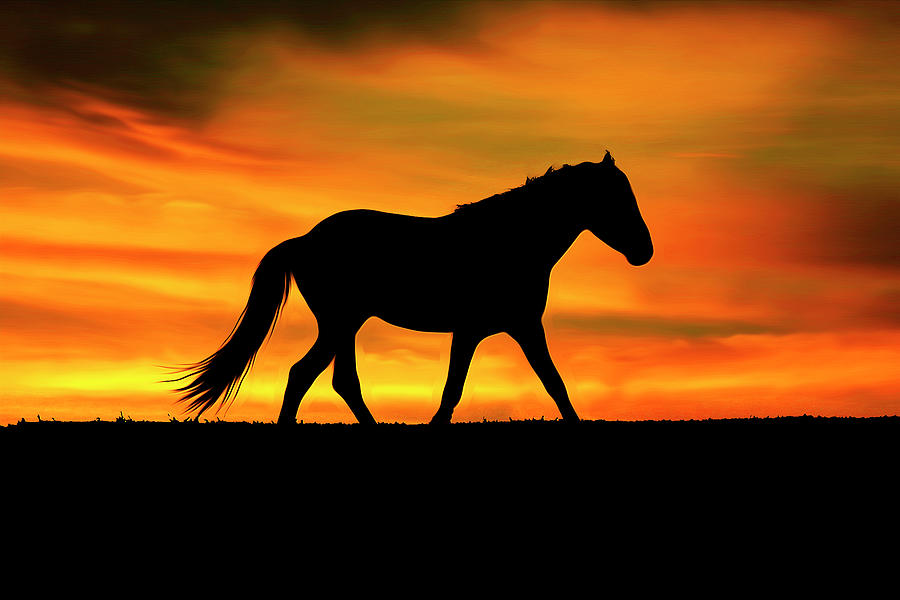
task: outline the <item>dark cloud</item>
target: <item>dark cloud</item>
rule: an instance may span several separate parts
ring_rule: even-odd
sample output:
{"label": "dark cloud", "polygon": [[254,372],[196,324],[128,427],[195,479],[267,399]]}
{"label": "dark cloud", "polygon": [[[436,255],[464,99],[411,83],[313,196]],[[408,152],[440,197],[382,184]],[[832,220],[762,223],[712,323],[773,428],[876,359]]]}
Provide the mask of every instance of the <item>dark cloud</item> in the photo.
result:
{"label": "dark cloud", "polygon": [[[473,8],[476,4],[488,6],[494,12],[517,10],[516,4],[422,0],[169,0],[143,1],[111,0],[8,0],[0,4],[0,75],[13,85],[0,84],[0,93],[22,95],[30,102],[56,104],[57,98],[43,94],[49,85],[85,90],[113,101],[184,119],[203,119],[214,107],[217,79],[231,65],[231,57],[245,53],[237,34],[264,28],[294,29],[315,42],[339,48],[351,46],[373,34],[394,38],[419,38],[431,44],[456,41],[474,31],[471,19],[482,12]],[[807,10],[882,23],[895,22],[900,14],[891,4],[791,3],[791,10]],[[610,10],[645,12],[676,9],[728,10],[728,2],[711,9],[707,2],[599,2],[594,3]],[[780,2],[770,6],[785,9]]]}
{"label": "dark cloud", "polygon": [[835,2],[799,5],[803,8],[822,11],[845,26],[845,34],[834,43],[832,56],[805,75],[794,78],[784,91],[785,101],[777,113],[760,112],[756,122],[782,122],[775,128],[764,127],[746,136],[747,160],[729,161],[728,166],[744,176],[763,177],[770,186],[796,191],[795,257],[817,263],[886,268],[900,268],[900,165],[896,158],[900,150],[900,121],[897,117],[900,73],[887,57],[900,52],[900,2]]}
{"label": "dark cloud", "polygon": [[[235,311],[217,304],[189,303],[144,289],[118,284],[97,284],[116,293],[121,300],[116,308],[106,307],[89,313],[77,302],[48,300],[46,305],[0,297],[0,325],[10,349],[14,348],[17,359],[111,358],[122,359],[176,355],[184,356],[183,347],[195,340],[205,341],[214,349],[227,335],[237,316]],[[135,297],[154,302],[153,309],[132,306]]]}
{"label": "dark cloud", "polygon": [[[153,328],[152,319],[128,309],[124,302],[121,311],[108,310],[94,314],[86,313],[81,306],[64,305],[44,306],[0,298],[0,324],[10,345],[16,347],[16,358],[56,359],[82,357],[114,356],[118,358],[131,358],[149,355],[148,349],[156,349],[165,344],[164,336]],[[183,310],[155,314],[173,331],[177,331],[177,327],[194,328],[212,338],[217,332],[221,337],[222,324],[216,329],[216,315]],[[135,343],[134,332],[136,322],[144,322],[149,326],[140,343]]]}
{"label": "dark cloud", "polygon": [[896,327],[900,327],[900,288],[886,290],[879,294],[873,297],[863,316],[872,319],[878,326]]}
{"label": "dark cloud", "polygon": [[860,176],[856,185],[848,181],[840,186],[814,185],[803,181],[785,181],[785,189],[794,190],[798,199],[792,201],[792,208],[795,214],[791,230],[792,240],[786,243],[785,252],[795,261],[825,266],[858,267],[895,270],[900,268],[900,237],[897,233],[900,228],[900,194],[896,192],[900,177],[893,186],[887,180],[874,185],[871,177]]}
{"label": "dark cloud", "polygon": [[94,1],[10,1],[0,4],[0,72],[16,84],[5,92],[25,95],[30,102],[53,101],[41,93],[49,85],[88,90],[108,99],[182,118],[202,118],[213,107],[216,77],[229,66],[229,49],[240,54],[241,48],[229,48],[223,43],[232,34],[267,26],[290,27],[323,44],[347,45],[366,33],[383,31],[398,36],[427,36],[432,42],[458,22],[464,3],[453,2],[333,0],[319,2],[264,0],[248,1],[226,0],[195,0],[143,2],[100,0]]}
{"label": "dark cloud", "polygon": [[258,257],[226,252],[211,252],[199,250],[176,250],[160,248],[149,248],[41,242],[7,237],[0,242],[0,251],[7,260],[24,258],[67,265],[110,265],[139,266],[142,270],[185,272],[195,270],[201,270],[205,273],[237,270],[256,263]]}
{"label": "dark cloud", "polygon": [[147,188],[130,183],[88,168],[56,161],[4,156],[0,155],[0,189],[13,188],[30,188],[50,191],[79,190],[105,191],[122,195],[146,192]]}
{"label": "dark cloud", "polygon": [[895,189],[880,188],[872,189],[861,186],[825,193],[818,205],[810,208],[813,213],[813,233],[815,238],[809,246],[802,250],[803,254],[816,262],[827,263],[836,263],[894,269],[900,269],[900,195]]}
{"label": "dark cloud", "polygon": [[597,315],[589,314],[564,313],[551,316],[551,325],[556,328],[605,335],[615,335],[688,338],[713,337],[723,337],[741,334],[755,334],[781,332],[782,330],[759,324],[736,321],[685,319],[674,319],[602,314]]}

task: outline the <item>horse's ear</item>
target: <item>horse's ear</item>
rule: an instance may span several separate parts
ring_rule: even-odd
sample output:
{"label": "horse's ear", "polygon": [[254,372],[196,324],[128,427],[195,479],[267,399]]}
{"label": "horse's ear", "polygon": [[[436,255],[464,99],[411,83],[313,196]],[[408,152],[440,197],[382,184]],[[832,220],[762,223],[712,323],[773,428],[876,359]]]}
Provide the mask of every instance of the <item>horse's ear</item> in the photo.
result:
{"label": "horse's ear", "polygon": [[545,173],[545,176],[553,172],[554,171],[554,167],[551,165]]}
{"label": "horse's ear", "polygon": [[615,162],[611,155],[609,151],[607,150],[605,155],[601,163],[602,164],[612,166],[616,163]]}

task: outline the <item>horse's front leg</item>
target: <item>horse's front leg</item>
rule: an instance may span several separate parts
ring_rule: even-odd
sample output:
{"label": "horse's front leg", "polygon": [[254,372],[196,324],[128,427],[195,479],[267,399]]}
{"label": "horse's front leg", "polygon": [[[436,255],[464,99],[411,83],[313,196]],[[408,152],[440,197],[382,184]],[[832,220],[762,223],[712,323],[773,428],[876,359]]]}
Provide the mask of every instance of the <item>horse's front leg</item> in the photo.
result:
{"label": "horse's front leg", "polygon": [[451,347],[448,377],[442,395],[440,407],[432,419],[430,424],[449,424],[454,410],[461,398],[465,380],[476,348],[482,337],[466,333],[453,333],[453,338]]}
{"label": "horse's front leg", "polygon": [[508,332],[521,347],[530,365],[538,376],[543,385],[557,405],[563,418],[567,422],[578,422],[579,418],[570,400],[564,383],[550,356],[546,341],[545,333],[542,325],[539,321],[534,325]]}

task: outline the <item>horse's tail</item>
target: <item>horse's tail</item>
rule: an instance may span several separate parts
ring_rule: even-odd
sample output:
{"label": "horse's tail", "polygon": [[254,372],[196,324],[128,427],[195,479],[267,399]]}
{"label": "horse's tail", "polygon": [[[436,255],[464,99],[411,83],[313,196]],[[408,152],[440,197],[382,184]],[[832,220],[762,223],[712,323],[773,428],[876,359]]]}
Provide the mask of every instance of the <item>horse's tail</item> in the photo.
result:
{"label": "horse's tail", "polygon": [[177,381],[194,378],[189,384],[176,390],[185,393],[178,402],[188,402],[187,412],[197,411],[197,417],[221,400],[222,405],[236,396],[244,378],[252,366],[256,354],[271,331],[289,295],[292,273],[288,265],[290,240],[271,249],[262,259],[254,274],[248,301],[235,326],[222,346],[210,356],[195,364],[179,369],[185,375],[169,381]]}

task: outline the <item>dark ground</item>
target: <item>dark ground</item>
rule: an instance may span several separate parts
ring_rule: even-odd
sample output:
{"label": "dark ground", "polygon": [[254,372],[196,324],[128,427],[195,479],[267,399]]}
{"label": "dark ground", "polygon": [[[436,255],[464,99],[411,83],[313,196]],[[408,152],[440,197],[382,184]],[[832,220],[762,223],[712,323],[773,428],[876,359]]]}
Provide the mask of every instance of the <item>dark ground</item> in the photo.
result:
{"label": "dark ground", "polygon": [[[300,556],[311,554],[339,569],[349,554],[358,562],[393,565],[386,580],[403,581],[406,563],[450,569],[447,574],[488,572],[503,581],[509,561],[516,563],[518,582],[527,584],[530,571],[549,582],[573,567],[584,576],[615,575],[621,565],[640,571],[639,581],[661,581],[657,566],[678,564],[679,577],[708,577],[729,570],[804,573],[804,563],[830,572],[863,555],[870,570],[896,558],[897,459],[900,455],[900,417],[862,418],[790,418],[648,422],[583,422],[574,426],[554,421],[463,423],[437,428],[421,425],[386,424],[367,429],[354,425],[300,425],[284,430],[269,424],[214,422],[25,422],[1,428],[3,531],[26,559],[45,565],[45,555],[65,547],[61,558],[94,561],[83,543],[96,538],[123,564],[133,564],[133,553],[153,556],[169,568],[183,568],[202,556],[222,582],[232,569],[267,552],[294,561],[291,576],[315,577]],[[551,571],[547,562],[566,563]]]}

